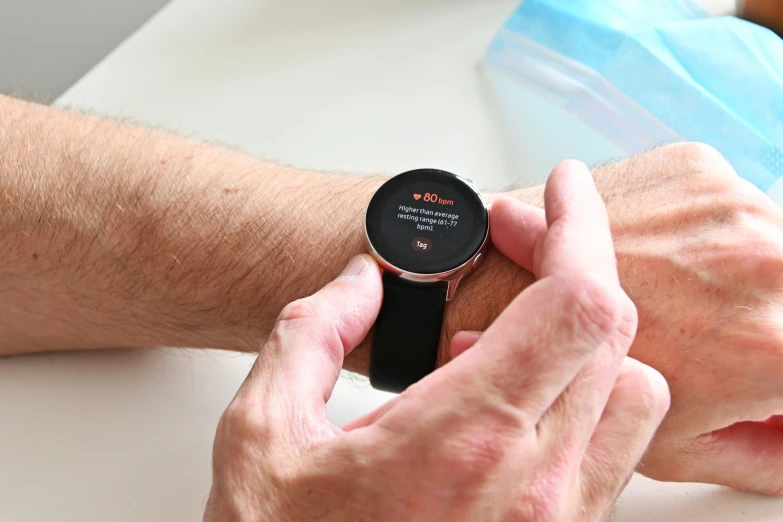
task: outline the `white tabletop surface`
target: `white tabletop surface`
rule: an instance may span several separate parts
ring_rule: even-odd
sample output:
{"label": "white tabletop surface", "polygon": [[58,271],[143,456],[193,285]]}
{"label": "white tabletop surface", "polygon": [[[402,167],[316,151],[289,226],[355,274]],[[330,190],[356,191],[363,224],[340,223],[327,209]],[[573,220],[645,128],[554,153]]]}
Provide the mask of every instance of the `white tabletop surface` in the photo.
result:
{"label": "white tabletop surface", "polygon": [[[238,146],[252,154],[300,166],[356,172],[393,172],[420,165],[440,166],[465,173],[487,187],[542,180],[556,160],[571,156],[591,163],[620,152],[575,121],[527,93],[517,93],[506,79],[490,79],[477,67],[490,38],[516,4],[510,0],[175,0],[66,94],[58,103],[160,126],[190,136]],[[199,520],[210,483],[210,450],[217,419],[251,366],[253,357],[217,351],[157,350],[10,358],[0,361],[0,522]],[[734,521],[783,522],[783,500],[761,498],[709,486],[661,484],[636,476],[619,502],[618,522]],[[329,406],[331,419],[342,424],[389,397],[354,379],[342,379]]]}

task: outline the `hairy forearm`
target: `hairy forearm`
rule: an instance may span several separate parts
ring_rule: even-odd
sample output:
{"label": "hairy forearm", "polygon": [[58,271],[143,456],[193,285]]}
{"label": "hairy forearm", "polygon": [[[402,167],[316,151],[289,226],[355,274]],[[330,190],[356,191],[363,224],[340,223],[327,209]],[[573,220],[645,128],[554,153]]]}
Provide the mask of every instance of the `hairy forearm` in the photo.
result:
{"label": "hairy forearm", "polygon": [[265,163],[227,150],[190,142],[167,134],[0,97],[0,354],[48,350],[143,346],[177,346],[256,350],[284,303],[310,293],[334,276],[351,256],[362,251],[361,212],[382,178],[355,178],[298,171]]}
{"label": "hairy forearm", "polygon": [[[0,355],[59,350],[157,346],[257,350],[273,327],[277,315],[286,303],[314,292],[340,272],[349,258],[364,251],[363,213],[371,197],[387,176],[353,177],[302,171],[261,161],[228,150],[184,140],[176,136],[105,119],[66,112],[0,97]],[[465,280],[446,310],[442,346],[460,329],[483,330],[532,279],[529,274],[492,250],[476,274]],[[368,342],[347,357],[345,367],[365,374],[369,364]],[[541,206],[541,186],[514,192],[519,199]],[[444,349],[441,363],[449,358]]]}

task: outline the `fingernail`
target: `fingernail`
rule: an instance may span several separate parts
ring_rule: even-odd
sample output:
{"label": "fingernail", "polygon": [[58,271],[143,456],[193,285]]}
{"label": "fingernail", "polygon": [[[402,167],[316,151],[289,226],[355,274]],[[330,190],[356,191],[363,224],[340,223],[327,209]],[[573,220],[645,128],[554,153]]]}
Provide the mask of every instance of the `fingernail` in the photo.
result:
{"label": "fingernail", "polygon": [[362,274],[367,268],[368,264],[364,256],[360,255],[351,259],[345,268],[340,275],[338,279],[353,279]]}

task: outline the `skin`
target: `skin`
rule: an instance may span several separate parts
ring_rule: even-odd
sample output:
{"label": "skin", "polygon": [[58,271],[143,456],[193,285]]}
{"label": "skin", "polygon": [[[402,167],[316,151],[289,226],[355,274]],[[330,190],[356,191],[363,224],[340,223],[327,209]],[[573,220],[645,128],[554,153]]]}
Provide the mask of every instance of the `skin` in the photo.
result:
{"label": "skin", "polygon": [[[783,266],[783,214],[751,184],[739,178],[728,163],[714,150],[702,145],[676,145],[605,167],[596,176],[611,216],[619,268],[624,287],[639,310],[640,330],[629,355],[661,371],[671,386],[673,405],[638,471],[661,481],[710,482],[777,496],[783,495],[783,432],[780,428],[783,409],[783,350],[780,338],[781,270]],[[492,207],[495,220],[504,223],[523,220],[530,230],[543,226],[543,220],[510,199]],[[533,261],[514,255],[514,251],[529,241],[530,235],[506,235],[500,225],[492,238],[498,250],[528,269]],[[637,177],[634,184],[621,183],[622,176]]]}
{"label": "skin", "polygon": [[[214,481],[204,521],[318,521],[505,522],[604,521],[669,406],[668,388],[660,374],[627,356],[637,325],[636,309],[620,287],[606,212],[586,165],[568,161],[555,168],[546,188],[546,225],[538,231],[532,249],[517,254],[534,258],[538,282],[521,293],[471,347],[463,343],[459,357],[375,411],[341,429],[329,423],[324,408],[339,375],[345,354],[361,342],[375,321],[383,295],[379,267],[366,255],[353,259],[340,277],[312,296],[286,306],[250,374],[220,421],[214,449]],[[501,233],[518,234],[522,229],[501,229]]]}
{"label": "skin", "polygon": [[783,2],[780,0],[744,0],[744,10],[742,14],[743,18],[763,26],[770,28],[778,34],[783,36]]}
{"label": "skin", "polygon": [[[388,176],[356,178],[295,170],[155,131],[0,97],[0,354],[125,347],[168,346],[256,351],[267,339],[283,306],[317,291],[335,277],[350,258],[365,251],[361,218],[372,193]],[[783,326],[782,322],[783,214],[770,200],[739,177],[716,151],[700,144],[676,144],[599,168],[593,174],[609,215],[621,283],[639,311],[639,332],[629,354],[661,372],[670,384],[674,403],[638,471],[662,480],[705,481],[774,495],[783,493],[783,378]],[[440,364],[450,361],[450,341],[458,331],[484,332],[516,296],[535,281],[530,244],[545,225],[544,213],[521,203],[543,207],[543,186],[486,195],[493,203],[493,219],[510,222],[492,232],[495,245],[475,274],[462,283],[445,316]],[[366,374],[369,352],[366,340],[345,357],[344,367]],[[517,234],[502,234],[501,230],[523,230]]]}

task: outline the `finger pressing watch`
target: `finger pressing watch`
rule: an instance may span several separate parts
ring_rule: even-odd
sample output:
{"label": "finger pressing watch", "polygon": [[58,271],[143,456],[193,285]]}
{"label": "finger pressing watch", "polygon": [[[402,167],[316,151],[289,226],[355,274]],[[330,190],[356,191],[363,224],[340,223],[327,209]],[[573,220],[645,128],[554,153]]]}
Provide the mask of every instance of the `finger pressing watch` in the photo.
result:
{"label": "finger pressing watch", "polygon": [[390,179],[377,190],[366,209],[365,232],[369,250],[383,269],[384,300],[374,329],[369,372],[371,385],[376,389],[398,393],[424,377],[435,369],[446,303],[454,297],[460,281],[481,262],[489,238],[489,209],[473,182],[446,171],[431,169],[418,169],[400,174]]}

